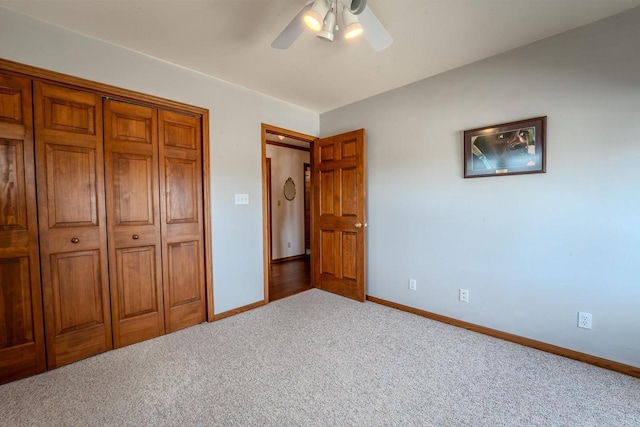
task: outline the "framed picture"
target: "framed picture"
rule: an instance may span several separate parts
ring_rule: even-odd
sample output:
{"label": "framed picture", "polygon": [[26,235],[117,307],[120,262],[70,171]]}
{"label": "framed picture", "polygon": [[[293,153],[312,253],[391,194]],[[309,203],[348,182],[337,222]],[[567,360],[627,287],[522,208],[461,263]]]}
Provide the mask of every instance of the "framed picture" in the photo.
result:
{"label": "framed picture", "polygon": [[489,176],[540,173],[546,172],[546,116],[464,131],[464,178],[483,177]]}

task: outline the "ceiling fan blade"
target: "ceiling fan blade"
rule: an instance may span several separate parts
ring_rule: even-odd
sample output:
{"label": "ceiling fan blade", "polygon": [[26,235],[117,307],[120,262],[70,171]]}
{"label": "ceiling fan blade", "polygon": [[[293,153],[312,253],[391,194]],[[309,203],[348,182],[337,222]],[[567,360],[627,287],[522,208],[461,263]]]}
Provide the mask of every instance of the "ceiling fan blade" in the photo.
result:
{"label": "ceiling fan blade", "polygon": [[363,12],[358,15],[359,20],[364,29],[364,36],[372,47],[374,51],[378,52],[383,50],[390,46],[393,42],[393,38],[389,34],[375,15],[367,5]]}
{"label": "ceiling fan blade", "polygon": [[290,47],[297,38],[301,35],[305,28],[302,17],[306,12],[310,10],[313,4],[313,0],[307,0],[305,5],[281,33],[276,38],[272,43],[270,47],[277,49],[286,49]]}

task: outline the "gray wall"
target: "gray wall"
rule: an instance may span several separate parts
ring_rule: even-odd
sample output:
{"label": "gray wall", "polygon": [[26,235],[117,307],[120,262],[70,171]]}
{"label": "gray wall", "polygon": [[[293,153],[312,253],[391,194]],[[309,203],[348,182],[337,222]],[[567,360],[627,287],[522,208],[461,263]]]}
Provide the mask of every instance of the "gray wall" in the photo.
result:
{"label": "gray wall", "polygon": [[[182,102],[210,109],[210,128],[213,255],[214,263],[214,310],[218,313],[263,300],[262,192],[261,177],[261,122],[312,135],[318,135],[319,118],[317,114],[285,102],[110,44],[74,33],[0,8],[0,57],[19,62]],[[234,193],[249,194],[250,205],[235,205]]]}
{"label": "gray wall", "polygon": [[[368,202],[368,295],[640,367],[640,361],[640,175],[640,7],[624,14],[320,115],[322,137],[357,128],[367,128]],[[547,174],[467,179],[462,178],[462,130],[544,115],[548,116]],[[577,329],[577,311],[593,313],[593,330]],[[458,288],[470,289],[470,303],[458,303]],[[408,291],[408,277],[417,278],[417,291]]]}

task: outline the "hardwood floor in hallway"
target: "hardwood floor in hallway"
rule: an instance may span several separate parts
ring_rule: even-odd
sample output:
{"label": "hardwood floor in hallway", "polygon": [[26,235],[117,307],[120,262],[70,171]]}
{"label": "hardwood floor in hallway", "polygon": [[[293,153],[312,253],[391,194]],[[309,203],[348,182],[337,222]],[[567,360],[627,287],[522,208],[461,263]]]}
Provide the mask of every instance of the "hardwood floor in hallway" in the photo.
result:
{"label": "hardwood floor in hallway", "polygon": [[304,259],[288,261],[280,263],[272,263],[270,267],[269,280],[269,301],[271,302],[280,299],[311,289],[310,278],[310,257],[305,257]]}

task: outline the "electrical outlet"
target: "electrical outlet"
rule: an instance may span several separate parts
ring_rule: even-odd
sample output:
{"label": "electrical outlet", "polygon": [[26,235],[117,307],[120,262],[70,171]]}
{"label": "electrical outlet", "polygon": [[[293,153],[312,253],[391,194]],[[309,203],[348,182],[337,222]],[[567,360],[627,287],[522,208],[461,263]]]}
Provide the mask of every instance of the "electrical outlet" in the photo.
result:
{"label": "electrical outlet", "polygon": [[469,290],[464,289],[460,289],[459,292],[459,300],[462,302],[468,303],[469,301]]}
{"label": "electrical outlet", "polygon": [[579,328],[592,329],[592,315],[591,313],[583,312],[579,312],[578,315],[578,326]]}
{"label": "electrical outlet", "polygon": [[409,279],[409,289],[415,291],[416,289],[417,284],[416,279],[410,278]]}
{"label": "electrical outlet", "polygon": [[291,242],[288,242],[288,248],[291,248]]}

